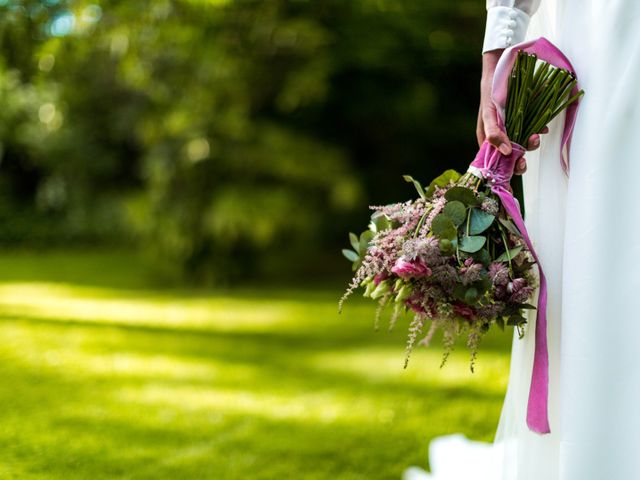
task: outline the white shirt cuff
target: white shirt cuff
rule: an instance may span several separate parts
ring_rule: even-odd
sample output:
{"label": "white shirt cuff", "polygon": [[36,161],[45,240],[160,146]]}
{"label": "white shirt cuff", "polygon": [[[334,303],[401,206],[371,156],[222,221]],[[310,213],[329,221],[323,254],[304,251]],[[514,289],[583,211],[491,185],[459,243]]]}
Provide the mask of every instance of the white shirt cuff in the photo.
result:
{"label": "white shirt cuff", "polygon": [[510,7],[498,6],[487,9],[487,18],[485,34],[482,52],[484,53],[491,50],[507,48],[514,44],[519,43],[523,41],[529,24],[530,18],[526,13],[519,9]]}

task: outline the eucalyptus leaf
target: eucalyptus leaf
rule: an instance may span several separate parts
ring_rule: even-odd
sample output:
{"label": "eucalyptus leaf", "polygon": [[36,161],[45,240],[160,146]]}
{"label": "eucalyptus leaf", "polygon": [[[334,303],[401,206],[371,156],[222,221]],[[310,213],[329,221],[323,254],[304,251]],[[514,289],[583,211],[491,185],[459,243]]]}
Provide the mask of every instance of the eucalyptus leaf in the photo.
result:
{"label": "eucalyptus leaf", "polygon": [[453,201],[447,202],[442,212],[449,217],[457,227],[458,226],[465,222],[466,216],[466,208],[464,204],[459,201],[455,200]]}
{"label": "eucalyptus leaf", "polygon": [[448,190],[445,194],[445,200],[452,201],[456,200],[470,206],[475,206],[479,204],[479,201],[474,191],[469,188],[460,186],[454,186]]}
{"label": "eucalyptus leaf", "polygon": [[509,260],[509,258],[513,259],[523,248],[523,247],[524,246],[520,245],[512,249],[507,252],[505,252],[501,255],[494,261],[498,262],[505,262]]}
{"label": "eucalyptus leaf", "polygon": [[350,249],[342,249],[342,254],[349,260],[353,262],[354,262],[358,261],[360,257],[359,256],[356,252]]}
{"label": "eucalyptus leaf", "polygon": [[359,239],[357,235],[353,233],[351,233],[350,231],[349,236],[350,243],[354,250],[359,251]]}
{"label": "eucalyptus leaf", "polygon": [[469,233],[472,235],[476,235],[483,232],[491,226],[495,219],[495,216],[488,213],[482,210],[477,208],[473,208],[470,212],[470,226]]}
{"label": "eucalyptus leaf", "polygon": [[364,231],[360,236],[358,244],[358,248],[357,250],[361,258],[364,258],[368,248],[370,242],[374,235],[372,231]]}
{"label": "eucalyptus leaf", "polygon": [[404,180],[409,183],[413,183],[414,186],[419,194],[423,199],[427,197],[424,190],[422,186],[419,181],[415,180],[412,176],[408,175],[403,175]]}
{"label": "eucalyptus leaf", "polygon": [[449,254],[453,253],[455,249],[453,244],[451,240],[444,238],[439,240],[439,247],[441,252],[445,254]]}
{"label": "eucalyptus leaf", "polygon": [[462,237],[459,249],[468,253],[473,253],[479,251],[483,247],[486,242],[486,237],[482,236],[466,236],[466,235]]}
{"label": "eucalyptus leaf", "polygon": [[434,194],[436,186],[441,187],[447,186],[450,182],[454,182],[458,181],[461,176],[460,173],[452,169],[448,169],[439,176],[434,179],[430,184],[426,192],[426,197],[429,198]]}
{"label": "eucalyptus leaf", "polygon": [[464,298],[466,302],[473,302],[478,296],[478,290],[474,287],[472,287],[467,289],[465,293]]}
{"label": "eucalyptus leaf", "polygon": [[472,257],[473,257],[475,261],[479,262],[486,266],[488,266],[492,261],[491,257],[487,249],[482,249],[477,252],[473,253]]}
{"label": "eucalyptus leaf", "polygon": [[434,235],[441,239],[447,239],[451,240],[457,237],[457,231],[456,226],[453,222],[448,216],[442,213],[436,216],[433,220],[431,226],[432,231]]}

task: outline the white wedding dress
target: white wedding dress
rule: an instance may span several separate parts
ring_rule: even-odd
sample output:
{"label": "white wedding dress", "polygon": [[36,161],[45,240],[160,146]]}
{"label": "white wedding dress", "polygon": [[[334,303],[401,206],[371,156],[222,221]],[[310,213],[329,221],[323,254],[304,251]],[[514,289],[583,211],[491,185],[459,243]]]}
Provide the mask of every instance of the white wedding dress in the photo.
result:
{"label": "white wedding dress", "polygon": [[[458,434],[434,439],[430,445],[431,475],[413,467],[405,472],[404,479],[463,480],[640,480],[640,188],[640,155],[637,147],[640,143],[640,0],[542,0],[536,12],[537,0],[490,2],[504,5],[489,15],[488,26],[501,24],[522,30],[521,13],[513,4],[533,9],[525,39],[545,36],[565,53],[572,63],[585,93],[579,110],[572,143],[569,178],[563,173],[558,155],[563,118],[553,122],[538,151],[527,153],[528,169],[524,176],[526,223],[548,279],[548,334],[550,367],[549,410],[551,434],[539,435],[528,431],[525,420],[533,357],[535,317],[530,316],[529,330],[523,341],[514,336],[508,388],[494,444],[473,442]],[[507,30],[487,33],[486,43],[502,41],[505,46],[523,40]]]}

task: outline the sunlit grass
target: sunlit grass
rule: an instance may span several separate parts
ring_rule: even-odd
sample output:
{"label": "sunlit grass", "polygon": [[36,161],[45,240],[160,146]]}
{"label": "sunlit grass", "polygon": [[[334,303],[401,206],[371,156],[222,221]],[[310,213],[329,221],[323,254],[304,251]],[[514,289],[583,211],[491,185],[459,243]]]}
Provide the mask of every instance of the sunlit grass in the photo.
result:
{"label": "sunlit grass", "polygon": [[456,352],[440,370],[440,350],[416,351],[407,370],[403,370],[405,323],[392,333],[372,331],[372,306],[357,300],[347,306],[343,316],[336,313],[337,290],[251,289],[212,292],[153,288],[141,264],[127,254],[74,253],[0,255],[0,376],[0,478],[119,479],[396,479],[407,464],[425,464],[429,437],[459,431],[486,441],[493,437],[508,373],[508,334],[487,338],[474,375],[470,373],[467,352]]}

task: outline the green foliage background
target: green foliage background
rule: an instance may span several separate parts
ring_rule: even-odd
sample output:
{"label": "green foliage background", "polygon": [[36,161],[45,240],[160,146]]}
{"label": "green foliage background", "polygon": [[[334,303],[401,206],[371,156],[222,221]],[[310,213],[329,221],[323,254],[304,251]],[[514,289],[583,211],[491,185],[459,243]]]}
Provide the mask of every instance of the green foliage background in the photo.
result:
{"label": "green foliage background", "polygon": [[[401,175],[409,173],[426,183],[447,168],[463,169],[474,155],[484,9],[479,0],[0,0],[0,328],[3,340],[0,346],[0,477],[28,479],[142,478],[283,479],[397,479],[409,464],[425,465],[430,438],[459,430],[476,439],[492,440],[508,376],[508,337],[495,331],[484,340],[476,374],[470,375],[468,350],[461,348],[453,354],[446,369],[439,369],[440,349],[416,351],[408,370],[402,370],[407,318],[391,334],[370,328],[376,305],[356,297],[338,317],[339,282],[352,273],[339,251],[348,246],[347,231],[361,231],[369,217],[368,205],[387,203],[416,195]],[[230,282],[242,282],[240,288],[223,288]]]}
{"label": "green foliage background", "polygon": [[414,195],[400,175],[409,172],[426,181],[446,168],[462,168],[475,153],[475,128],[484,4],[476,0],[168,0],[148,1],[0,0],[0,245],[137,244],[166,277],[215,282],[286,274],[324,276],[347,270],[338,255],[348,230],[360,229],[368,216],[367,205],[385,203]]}

